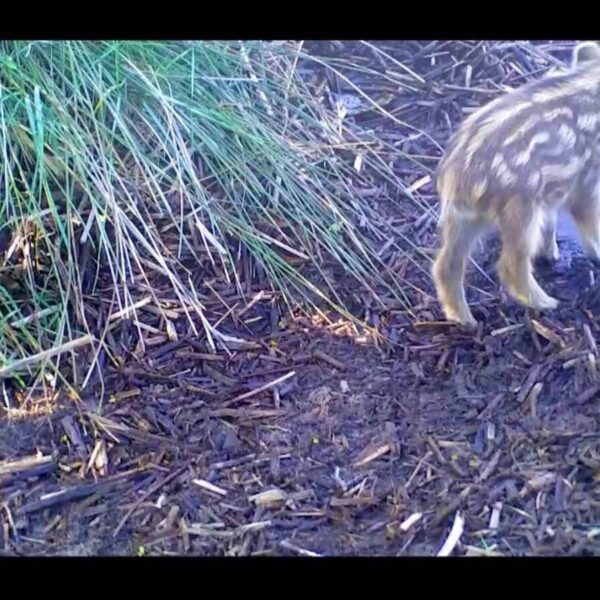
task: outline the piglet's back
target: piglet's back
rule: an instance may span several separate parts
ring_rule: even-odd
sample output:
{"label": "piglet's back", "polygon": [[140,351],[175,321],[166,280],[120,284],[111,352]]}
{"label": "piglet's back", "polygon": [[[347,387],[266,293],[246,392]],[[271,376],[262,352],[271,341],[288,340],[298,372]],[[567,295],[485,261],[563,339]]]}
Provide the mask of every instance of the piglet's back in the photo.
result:
{"label": "piglet's back", "polygon": [[600,137],[600,62],[596,61],[563,74],[544,78],[503,95],[478,110],[467,118],[452,137],[437,172],[437,188],[443,204],[452,203],[459,209],[487,213],[492,217],[511,199],[551,204],[560,203],[579,185],[590,187],[596,185],[600,172],[600,160],[597,147]]}

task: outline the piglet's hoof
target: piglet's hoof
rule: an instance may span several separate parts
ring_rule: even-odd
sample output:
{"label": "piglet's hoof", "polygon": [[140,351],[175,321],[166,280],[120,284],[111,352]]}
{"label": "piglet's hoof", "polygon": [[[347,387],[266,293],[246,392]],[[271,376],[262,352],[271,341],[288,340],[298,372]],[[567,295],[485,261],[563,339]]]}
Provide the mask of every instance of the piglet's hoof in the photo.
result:
{"label": "piglet's hoof", "polygon": [[470,319],[464,321],[459,324],[462,330],[466,332],[467,333],[476,333],[478,329],[478,322],[474,319]]}
{"label": "piglet's hoof", "polygon": [[463,331],[469,333],[475,333],[478,329],[479,323],[473,316],[461,319],[454,317],[447,317],[448,322],[453,324]]}

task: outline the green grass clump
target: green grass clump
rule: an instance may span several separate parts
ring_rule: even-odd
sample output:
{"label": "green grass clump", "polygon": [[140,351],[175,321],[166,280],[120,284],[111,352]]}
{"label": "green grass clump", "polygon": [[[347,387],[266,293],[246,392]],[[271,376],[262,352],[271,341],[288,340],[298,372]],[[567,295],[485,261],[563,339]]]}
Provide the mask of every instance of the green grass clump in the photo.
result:
{"label": "green grass clump", "polygon": [[[305,55],[300,44],[256,42],[39,42],[0,42],[0,235],[8,233],[9,245],[0,264],[0,373],[7,373],[15,362],[75,340],[88,332],[98,336],[102,314],[91,322],[87,305],[101,293],[97,273],[109,270],[111,312],[124,309],[139,300],[139,283],[152,287],[149,274],[161,273],[184,307],[203,313],[191,272],[182,264],[191,257],[212,268],[215,275],[240,285],[238,262],[241,250],[249,254],[274,286],[290,297],[321,298],[340,306],[342,301],[322,266],[322,258],[329,255],[371,291],[383,286],[402,300],[400,284],[382,276],[384,269],[372,245],[355,224],[368,221],[358,189],[375,171],[394,185],[390,170],[369,142],[348,143],[348,121],[342,121],[317,97],[297,69]],[[324,276],[325,289],[316,288],[286,256],[310,263]],[[38,375],[49,365],[58,373],[61,354],[35,364]],[[362,156],[364,167],[360,172],[339,151]],[[372,225],[370,233],[383,244],[386,238]],[[86,256],[97,257],[91,279]],[[202,314],[207,334],[215,332]]]}

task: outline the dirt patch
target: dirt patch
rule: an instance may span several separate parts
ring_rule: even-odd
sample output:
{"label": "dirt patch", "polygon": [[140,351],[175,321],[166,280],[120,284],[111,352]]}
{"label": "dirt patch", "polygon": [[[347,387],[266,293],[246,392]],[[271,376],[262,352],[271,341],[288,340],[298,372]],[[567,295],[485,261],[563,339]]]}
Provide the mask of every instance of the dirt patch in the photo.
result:
{"label": "dirt patch", "polygon": [[[52,462],[2,476],[5,527],[4,552],[55,554],[131,554],[140,553],[247,554],[432,554],[439,551],[458,510],[466,521],[460,549],[468,553],[537,554],[596,553],[600,437],[597,426],[600,391],[591,368],[596,354],[576,314],[585,292],[584,270],[578,279],[569,279],[570,286],[582,285],[583,294],[550,321],[493,305],[485,336],[471,339],[455,331],[408,327],[397,332],[401,342],[387,355],[309,326],[289,331],[278,343],[282,359],[276,363],[264,358],[217,362],[207,378],[196,358],[180,358],[176,376],[171,366],[128,374],[110,372],[106,381],[116,401],[106,405],[101,418],[84,410],[79,416],[70,405],[44,419],[2,423],[0,434],[3,457],[25,456],[37,449]],[[297,374],[279,387],[239,401],[232,400],[293,371]],[[90,456],[101,441],[108,462],[103,477],[102,460],[86,472]],[[224,395],[209,401],[194,386],[210,388],[210,380]],[[402,526],[412,515],[416,521],[406,532]],[[61,489],[64,495],[47,496]]]}

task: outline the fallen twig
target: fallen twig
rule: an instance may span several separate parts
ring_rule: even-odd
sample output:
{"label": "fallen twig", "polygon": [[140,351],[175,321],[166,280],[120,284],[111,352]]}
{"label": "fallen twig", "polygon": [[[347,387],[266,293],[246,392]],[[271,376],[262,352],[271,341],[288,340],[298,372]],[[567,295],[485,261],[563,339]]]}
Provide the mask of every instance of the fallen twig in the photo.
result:
{"label": "fallen twig", "polygon": [[457,512],[450,532],[444,544],[436,556],[441,557],[445,557],[450,555],[459,541],[464,529],[464,520],[458,511]]}

